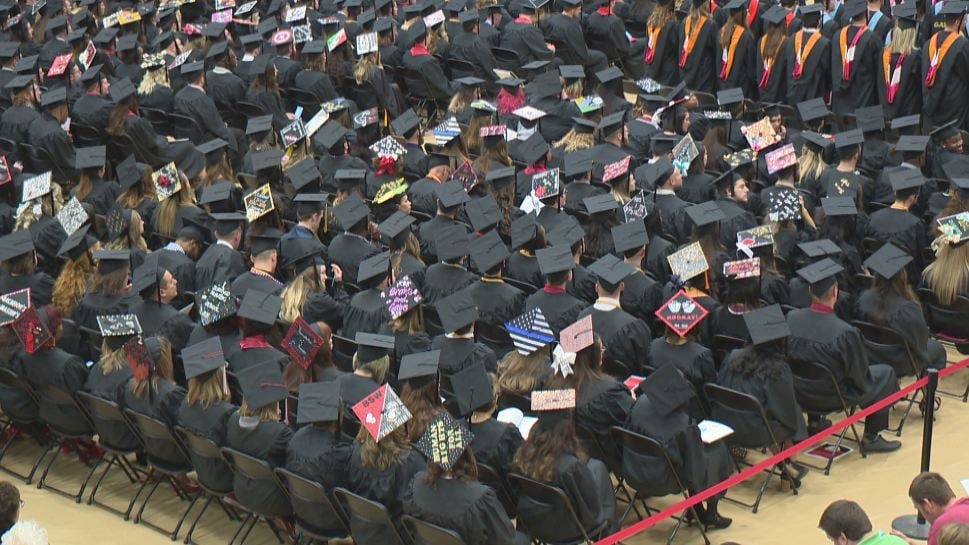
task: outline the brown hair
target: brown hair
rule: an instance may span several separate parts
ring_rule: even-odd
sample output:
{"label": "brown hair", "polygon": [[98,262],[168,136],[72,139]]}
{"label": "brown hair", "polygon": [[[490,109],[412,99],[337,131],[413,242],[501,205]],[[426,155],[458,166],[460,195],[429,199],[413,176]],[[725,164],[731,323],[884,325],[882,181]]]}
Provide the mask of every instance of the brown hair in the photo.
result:
{"label": "brown hair", "polygon": [[868,533],[872,531],[872,524],[866,513],[856,502],[849,500],[837,500],[829,505],[822,514],[818,525],[831,539],[844,535],[848,540],[859,541]]}
{"label": "brown hair", "polygon": [[174,371],[172,357],[171,345],[167,338],[163,337],[154,337],[159,345],[159,355],[157,360],[153,362],[153,369],[149,380],[138,381],[133,379],[129,385],[130,391],[134,394],[136,398],[141,398],[148,392],[149,383],[153,392],[158,390],[158,383],[161,379],[167,382],[173,382]]}
{"label": "brown hair", "polygon": [[271,403],[254,409],[249,406],[245,398],[244,397],[239,409],[239,415],[245,417],[256,417],[261,421],[279,421],[280,418],[279,403]]}
{"label": "brown hair", "polygon": [[411,335],[425,331],[422,307],[418,306],[398,318],[390,322],[391,329],[395,332],[406,332]]}
{"label": "brown hair", "polygon": [[285,288],[281,293],[282,303],[279,313],[279,318],[285,322],[291,324],[301,315],[301,310],[310,293],[318,293],[324,291],[319,281],[320,275],[318,265],[314,264],[302,270]]}
{"label": "brown hair", "polygon": [[110,242],[106,245],[106,249],[111,250],[116,250],[135,249],[147,252],[148,248],[147,243],[144,238],[144,222],[136,210],[130,209],[131,219],[127,233]]}
{"label": "brown hair", "polygon": [[296,362],[291,360],[284,371],[284,381],[290,391],[298,390],[300,384],[315,382],[319,380],[320,375],[324,369],[333,367],[332,353],[330,347],[332,332],[331,328],[324,322],[316,322],[315,326],[323,340],[323,345],[308,368],[304,368]]}
{"label": "brown hair", "polygon": [[902,268],[895,276],[890,279],[886,279],[879,275],[875,275],[873,290],[877,296],[876,299],[876,304],[871,317],[873,322],[879,325],[886,325],[885,322],[888,317],[888,306],[894,297],[898,297],[914,303],[921,308],[919,301],[908,282],[908,276],[905,268]]}
{"label": "brown hair", "polygon": [[497,383],[497,390],[518,395],[527,395],[537,387],[549,368],[549,355],[548,348],[543,347],[526,356],[521,354],[515,350],[510,351],[503,359],[500,365],[500,374]]}
{"label": "brown hair", "polygon": [[399,427],[385,437],[377,443],[365,426],[361,426],[355,440],[360,444],[360,458],[362,467],[379,471],[384,471],[392,466],[411,450],[411,446],[407,439],[406,433],[403,426]]}
{"label": "brown hair", "polygon": [[16,486],[8,481],[0,481],[0,534],[7,532],[17,521],[19,517],[21,497],[19,490]]}
{"label": "brown hair", "polygon": [[188,379],[188,390],[186,400],[189,407],[194,406],[199,403],[204,410],[212,407],[221,401],[225,401],[229,399],[229,395],[223,388],[223,376],[225,373],[225,368],[219,368],[204,374],[194,377]]}
{"label": "brown hair", "polygon": [[574,388],[578,393],[586,383],[600,380],[605,376],[601,370],[602,360],[605,348],[600,338],[596,335],[593,340],[593,344],[577,353],[573,367],[574,373],[565,379],[559,374],[553,373],[542,387],[549,389],[563,389]]}
{"label": "brown hair", "polygon": [[102,352],[99,364],[102,374],[106,376],[118,371],[124,368],[126,364],[124,353],[122,348],[112,349],[109,345],[106,339],[102,342]]}
{"label": "brown hair", "polygon": [[470,446],[466,446],[465,450],[461,454],[452,466],[449,471],[445,471],[441,466],[429,460],[427,467],[427,473],[424,479],[424,483],[428,486],[433,488],[440,479],[446,475],[449,475],[455,479],[467,482],[476,482],[478,478],[478,467],[476,459]]}
{"label": "brown hair", "polygon": [[577,438],[573,416],[563,419],[552,426],[545,426],[540,420],[531,430],[528,437],[521,446],[514,458],[514,466],[526,476],[549,484],[555,479],[556,473],[555,467],[557,459],[563,454],[571,454],[584,463],[589,459]]}
{"label": "brown hair", "polygon": [[941,529],[938,540],[938,545],[969,545],[969,525],[960,523],[951,523],[946,525]]}
{"label": "brown hair", "polygon": [[140,181],[120,194],[116,200],[123,206],[134,211],[144,200],[153,200],[157,199],[156,190],[152,177],[153,171],[151,167],[147,166],[145,172]]}
{"label": "brown hair", "polygon": [[56,278],[52,296],[52,302],[56,306],[63,316],[72,316],[76,306],[83,297],[94,273],[94,266],[87,251],[75,260],[68,260],[65,264],[60,275]]}
{"label": "brown hair", "polygon": [[0,262],[0,269],[13,276],[28,276],[34,273],[36,267],[35,254],[33,250],[19,256]]}
{"label": "brown hair", "polygon": [[358,353],[355,353],[353,359],[353,368],[365,371],[371,374],[372,380],[382,385],[386,380],[390,369],[390,360],[389,356],[384,356],[375,360],[367,362],[361,362],[358,357]]}
{"label": "brown hair", "polygon": [[933,472],[922,472],[915,477],[909,487],[908,494],[912,501],[920,505],[925,499],[939,506],[945,506],[956,496],[948,483],[940,474]]}
{"label": "brown hair", "polygon": [[404,424],[410,442],[416,442],[424,433],[428,425],[442,412],[437,381],[433,381],[423,386],[414,388],[408,381],[403,383],[400,398],[413,417]]}
{"label": "brown hair", "polygon": [[90,291],[92,293],[99,293],[106,296],[113,297],[120,297],[128,294],[127,285],[130,269],[130,265],[117,270],[105,274],[95,271]]}

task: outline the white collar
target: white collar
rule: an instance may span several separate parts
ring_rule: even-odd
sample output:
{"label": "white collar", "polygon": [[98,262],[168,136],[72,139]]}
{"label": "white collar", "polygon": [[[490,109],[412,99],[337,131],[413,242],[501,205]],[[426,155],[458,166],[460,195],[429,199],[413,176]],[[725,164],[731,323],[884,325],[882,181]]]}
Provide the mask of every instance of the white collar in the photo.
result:
{"label": "white collar", "polygon": [[622,308],[621,307],[619,299],[608,297],[601,296],[597,300],[593,305],[594,309],[607,312]]}
{"label": "white collar", "polygon": [[655,192],[656,195],[675,195],[675,191],[674,190],[666,189],[656,189]]}
{"label": "white collar", "polygon": [[217,238],[216,243],[216,244],[220,244],[225,246],[233,250],[235,250],[235,248],[228,242],[224,240],[218,239]]}

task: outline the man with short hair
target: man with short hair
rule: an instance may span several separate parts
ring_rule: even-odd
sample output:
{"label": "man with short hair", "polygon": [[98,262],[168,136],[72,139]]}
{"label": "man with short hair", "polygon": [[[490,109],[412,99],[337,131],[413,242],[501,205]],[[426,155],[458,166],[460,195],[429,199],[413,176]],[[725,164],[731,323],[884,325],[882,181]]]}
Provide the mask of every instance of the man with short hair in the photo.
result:
{"label": "man with short hair", "polygon": [[872,534],[872,524],[866,513],[856,502],[849,500],[837,500],[829,505],[824,511],[821,516],[818,527],[824,531],[828,539],[835,545],[856,545],[860,544],[869,545],[904,545],[906,541],[894,535],[881,532]]}
{"label": "man with short hair", "polygon": [[922,472],[915,477],[909,487],[908,494],[917,510],[931,525],[929,531],[927,545],[938,545],[939,536],[944,527],[951,524],[969,524],[969,498],[957,498],[949,484],[940,474],[932,472]]}
{"label": "man with short hair", "polygon": [[211,215],[214,219],[213,232],[216,242],[208,247],[198,260],[196,266],[195,285],[205,288],[215,284],[227,281],[231,284],[237,277],[247,271],[241,254],[238,250],[242,240],[243,227],[246,218],[243,214],[235,213],[216,213]]}

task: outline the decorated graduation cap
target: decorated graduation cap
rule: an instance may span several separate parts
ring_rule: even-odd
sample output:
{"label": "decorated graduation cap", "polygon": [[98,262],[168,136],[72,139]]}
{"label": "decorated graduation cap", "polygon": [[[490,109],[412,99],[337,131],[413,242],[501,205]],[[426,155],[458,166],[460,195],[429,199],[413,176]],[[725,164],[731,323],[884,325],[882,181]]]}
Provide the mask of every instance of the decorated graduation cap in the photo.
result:
{"label": "decorated graduation cap", "polygon": [[405,355],[401,358],[400,366],[397,377],[399,381],[416,381],[430,377],[436,377],[439,369],[440,358],[441,350],[426,351],[428,352],[413,353]]}
{"label": "decorated graduation cap", "polygon": [[51,172],[46,172],[23,181],[22,186],[22,193],[21,202],[28,202],[32,200],[49,194],[51,190]]}
{"label": "decorated graduation cap", "polygon": [[680,337],[684,337],[701,321],[709,314],[708,310],[689,296],[684,290],[679,290],[655,312],[656,317]]}
{"label": "decorated graduation cap", "polygon": [[517,351],[521,354],[526,356],[556,340],[553,331],[540,307],[536,307],[504,324]]}
{"label": "decorated graduation cap", "polygon": [[513,220],[511,226],[512,248],[514,250],[520,248],[535,238],[538,233],[538,224],[535,214],[526,214]]}
{"label": "decorated graduation cap", "polygon": [[496,231],[492,230],[482,236],[472,239],[469,245],[469,250],[473,265],[479,273],[483,274],[509,257],[510,253],[502,240]]}
{"label": "decorated graduation cap", "polygon": [[541,273],[546,276],[561,272],[568,271],[574,268],[575,264],[572,252],[568,245],[557,245],[539,249],[535,253]]}
{"label": "decorated graduation cap", "polygon": [[267,325],[273,325],[278,317],[280,309],[282,305],[282,299],[278,296],[253,289],[246,291],[238,310],[237,315],[241,318]]}
{"label": "decorated graduation cap", "polygon": [[325,341],[315,326],[306,322],[300,315],[291,325],[282,343],[282,348],[290,355],[291,359],[304,369],[309,369],[314,359],[324,345]]}
{"label": "decorated graduation cap", "polygon": [[21,229],[0,238],[0,261],[5,261],[10,260],[33,251],[35,249],[30,231],[26,229]]}
{"label": "decorated graduation cap", "polygon": [[883,278],[890,280],[915,259],[910,255],[891,243],[885,243],[864,262],[865,267],[870,269]]}
{"label": "decorated graduation cap", "polygon": [[754,258],[725,262],[723,265],[723,275],[728,278],[734,280],[740,280],[759,277],[761,274],[761,260],[755,256]]}
{"label": "decorated graduation cap", "polygon": [[691,385],[684,377],[679,369],[674,365],[662,365],[641,383],[639,388],[649,401],[658,415],[665,416],[681,408],[694,397],[695,393]]}
{"label": "decorated graduation cap", "polygon": [[969,212],[961,212],[961,213],[940,218],[936,220],[940,232],[945,241],[951,244],[960,244],[969,238]]}
{"label": "decorated graduation cap", "polygon": [[26,354],[32,355],[54,338],[46,322],[46,313],[42,317],[42,312],[33,307],[27,306],[16,318],[10,325],[18,339]]}
{"label": "decorated graduation cap", "polygon": [[136,315],[128,313],[129,314],[122,314],[100,315],[96,317],[100,333],[104,337],[119,337],[139,335],[143,332],[139,321]]}
{"label": "decorated graduation cap", "polygon": [[298,393],[297,424],[307,424],[319,422],[330,422],[339,420],[342,405],[339,383],[332,381],[330,382],[314,382],[301,384]]}
{"label": "decorated graduation cap", "polygon": [[[125,343],[122,348],[126,362],[131,369],[133,378],[137,384],[151,379],[158,361],[161,357],[162,347],[158,337],[145,338],[141,336],[136,336]],[[153,396],[153,390],[148,394]]]}
{"label": "decorated graduation cap", "polygon": [[288,388],[278,366],[278,362],[272,359],[267,360],[240,370],[236,373],[241,387],[245,403],[254,410],[273,405],[285,399],[288,393]]}
{"label": "decorated graduation cap", "polygon": [[370,257],[361,262],[358,269],[357,282],[360,283],[375,279],[382,279],[389,275],[390,255],[389,250]]}
{"label": "decorated graduation cap", "polygon": [[793,144],[788,144],[766,153],[765,158],[767,169],[769,174],[774,174],[789,167],[797,165],[797,156]]}
{"label": "decorated graduation cap", "polygon": [[155,185],[157,197],[161,202],[178,192],[181,188],[181,182],[177,166],[174,162],[170,162],[152,174],[152,178]]}
{"label": "decorated graduation cap", "polygon": [[466,204],[465,211],[474,230],[478,232],[485,232],[497,226],[501,219],[501,212],[498,206],[497,201],[493,195],[489,194],[472,200]]}
{"label": "decorated graduation cap", "polygon": [[750,333],[753,344],[757,345],[785,338],[791,334],[790,330],[784,315],[780,306],[776,304],[748,312],[743,315],[744,321],[748,331]]}
{"label": "decorated graduation cap", "polygon": [[672,272],[680,277],[681,281],[686,281],[705,272],[710,268],[699,242],[694,242],[669,255],[667,259]]}
{"label": "decorated graduation cap", "polygon": [[840,254],[842,250],[839,246],[829,239],[825,238],[814,241],[809,241],[798,244],[798,248],[810,258],[818,258],[827,256]]}
{"label": "decorated graduation cap", "polygon": [[611,254],[606,254],[589,266],[588,271],[596,276],[598,281],[603,288],[613,292],[623,280],[634,273],[635,269],[624,261]]}
{"label": "decorated graduation cap", "polygon": [[388,310],[392,320],[396,320],[420,305],[423,300],[423,297],[419,288],[409,275],[402,275],[396,282],[381,293],[380,296]]}
{"label": "decorated graduation cap", "polygon": [[429,423],[424,433],[416,443],[416,448],[432,463],[440,467],[445,471],[450,471],[464,452],[470,445],[473,436],[465,423],[460,420],[455,420],[445,411],[441,411],[436,418]]}
{"label": "decorated graduation cap", "polygon": [[768,216],[771,221],[778,221],[797,220],[801,219],[801,209],[800,196],[797,189],[783,187],[775,191],[768,193]]}
{"label": "decorated graduation cap", "polygon": [[435,306],[440,318],[446,333],[452,333],[473,324],[479,318],[478,309],[469,292],[461,291],[438,301]]}
{"label": "decorated graduation cap", "polygon": [[389,385],[385,384],[352,407],[354,413],[362,425],[377,443],[408,421],[412,416],[404,404]]}
{"label": "decorated graduation cap", "polygon": [[537,390],[532,392],[530,409],[538,414],[538,425],[545,429],[552,429],[560,423],[571,419],[573,410],[576,405],[576,391],[572,389],[563,389],[559,390]]}
{"label": "decorated graduation cap", "polygon": [[813,287],[820,291],[826,291],[837,282],[836,275],[842,272],[845,269],[839,264],[830,258],[825,258],[817,262],[797,270],[796,274]]}
{"label": "decorated graduation cap", "polygon": [[184,364],[185,374],[187,379],[191,379],[216,370],[223,367],[227,364],[225,355],[219,337],[211,337],[203,341],[185,347],[181,352],[182,357]]}
{"label": "decorated graduation cap", "polygon": [[4,326],[9,325],[19,318],[31,305],[31,292],[30,288],[25,288],[1,295],[0,296],[0,326]]}
{"label": "decorated graduation cap", "polygon": [[531,181],[532,191],[536,198],[541,199],[550,198],[559,195],[560,191],[559,168],[554,168],[533,175]]}
{"label": "decorated graduation cap", "polygon": [[360,222],[366,219],[369,215],[369,209],[362,199],[355,193],[349,196],[346,200],[334,208],[334,212],[337,218],[344,230],[349,230]]}
{"label": "decorated graduation cap", "polygon": [[56,217],[58,221],[68,236],[74,234],[89,218],[87,213],[76,197],[72,197],[70,201],[59,211]]}

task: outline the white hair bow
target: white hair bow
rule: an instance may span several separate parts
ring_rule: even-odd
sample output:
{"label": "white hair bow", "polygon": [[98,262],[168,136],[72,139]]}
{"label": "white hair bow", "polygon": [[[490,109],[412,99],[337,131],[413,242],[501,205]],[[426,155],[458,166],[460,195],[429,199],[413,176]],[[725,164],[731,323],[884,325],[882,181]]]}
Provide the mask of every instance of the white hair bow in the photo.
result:
{"label": "white hair bow", "polygon": [[553,351],[553,358],[552,365],[553,375],[556,371],[561,374],[563,378],[566,378],[574,373],[573,368],[575,362],[576,354],[572,352],[567,352],[558,344]]}

